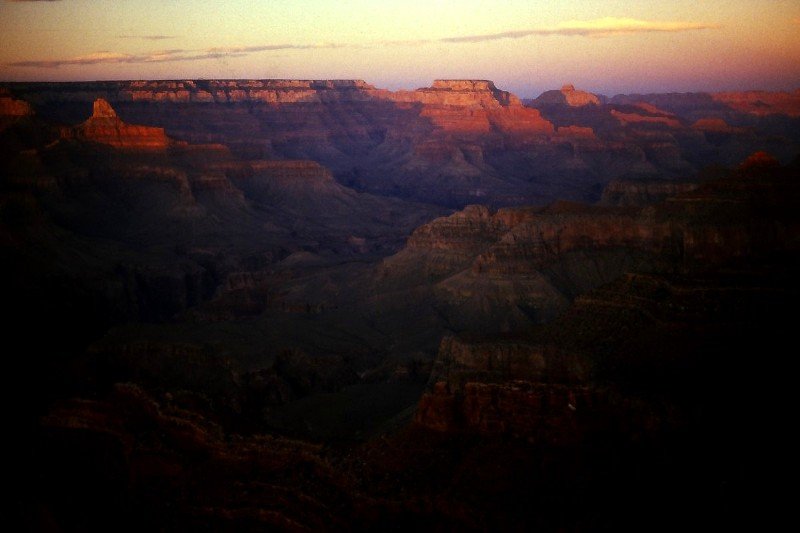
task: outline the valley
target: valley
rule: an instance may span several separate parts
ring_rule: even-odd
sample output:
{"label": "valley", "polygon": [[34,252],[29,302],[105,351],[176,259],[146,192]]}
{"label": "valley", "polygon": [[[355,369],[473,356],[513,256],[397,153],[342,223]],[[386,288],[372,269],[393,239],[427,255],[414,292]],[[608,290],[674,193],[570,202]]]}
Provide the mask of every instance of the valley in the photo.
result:
{"label": "valley", "polygon": [[130,530],[237,530],[505,529],[584,530],[633,527],[669,506],[665,527],[699,515],[706,525],[733,524],[769,469],[778,467],[789,404],[785,349],[792,331],[800,242],[800,98],[796,92],[686,93],[601,96],[567,86],[524,100],[484,80],[436,80],[427,88],[391,92],[358,80],[173,80],[175,81],[0,82],[0,243],[7,342],[17,353],[6,356],[20,430],[12,454],[26,473],[18,482],[21,518],[34,530],[95,530],[112,521]]}

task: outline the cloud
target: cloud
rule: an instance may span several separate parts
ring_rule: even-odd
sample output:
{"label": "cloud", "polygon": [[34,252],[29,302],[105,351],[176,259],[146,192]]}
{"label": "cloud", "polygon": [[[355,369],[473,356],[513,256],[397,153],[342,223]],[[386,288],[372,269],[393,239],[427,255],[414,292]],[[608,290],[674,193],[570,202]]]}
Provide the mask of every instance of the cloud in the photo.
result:
{"label": "cloud", "polygon": [[155,63],[204,60],[245,56],[256,52],[286,50],[324,49],[341,48],[349,45],[334,43],[321,43],[319,44],[283,44],[231,47],[218,47],[200,50],[174,49],[163,50],[144,54],[129,54],[103,51],[67,59],[51,60],[31,60],[9,63],[8,66],[17,67],[44,68],[54,69],[66,66],[124,63]]}
{"label": "cloud", "polygon": [[61,1],[59,0],[5,0],[8,2],[26,2],[45,1],[50,2]]}
{"label": "cloud", "polygon": [[[169,35],[119,35],[116,37],[123,39],[132,39],[151,40],[155,41],[160,40],[164,40],[173,39],[177,36]],[[49,1],[53,0],[46,0]]]}
{"label": "cloud", "polygon": [[[193,61],[231,57],[240,57],[255,53],[273,51],[356,48],[375,48],[387,46],[417,46],[435,43],[473,43],[507,39],[518,39],[534,36],[550,36],[557,35],[568,36],[601,37],[623,34],[661,32],[683,32],[718,28],[718,25],[692,22],[670,22],[646,21],[628,18],[607,17],[588,21],[569,21],[550,28],[537,28],[525,30],[517,30],[488,34],[412,40],[378,41],[365,44],[341,43],[296,44],[292,43],[228,47],[218,47],[203,49],[174,49],[138,54],[128,54],[105,51],[68,59],[48,60],[31,60],[8,63],[12,67],[53,68],[75,65],[91,65],[103,63],[151,63]],[[171,39],[175,36],[161,35],[121,35],[120,38],[156,40]],[[27,1],[58,1],[56,0],[23,0]]]}
{"label": "cloud", "polygon": [[569,21],[550,28],[539,28],[524,30],[510,31],[488,34],[442,38],[439,42],[458,43],[481,42],[505,39],[517,39],[532,36],[552,36],[556,35],[567,36],[602,37],[621,34],[663,32],[682,32],[718,28],[718,25],[692,22],[672,22],[646,21],[628,18],[605,17],[600,19],[585,21]]}

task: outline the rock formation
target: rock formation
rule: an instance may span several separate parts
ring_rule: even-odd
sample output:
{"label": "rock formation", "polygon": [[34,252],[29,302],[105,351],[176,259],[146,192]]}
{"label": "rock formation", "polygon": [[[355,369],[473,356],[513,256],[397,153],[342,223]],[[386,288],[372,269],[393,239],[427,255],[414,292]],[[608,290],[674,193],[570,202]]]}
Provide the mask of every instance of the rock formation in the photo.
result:
{"label": "rock formation", "polygon": [[17,99],[5,88],[0,88],[0,116],[5,117],[12,117],[31,116],[35,113],[29,103],[23,100]]}
{"label": "rock formation", "polygon": [[588,92],[580,90],[576,90],[572,84],[566,84],[559,90],[553,90],[544,92],[538,97],[531,101],[531,106],[536,107],[546,105],[564,105],[572,107],[580,107],[590,105],[601,106],[601,101],[598,96]]}
{"label": "rock formation", "polygon": [[170,145],[171,141],[166,135],[163,128],[126,124],[118,117],[115,111],[105,99],[96,99],[93,104],[93,114],[88,120],[73,129],[71,133],[77,139],[111,146],[115,148],[141,150],[164,150]]}

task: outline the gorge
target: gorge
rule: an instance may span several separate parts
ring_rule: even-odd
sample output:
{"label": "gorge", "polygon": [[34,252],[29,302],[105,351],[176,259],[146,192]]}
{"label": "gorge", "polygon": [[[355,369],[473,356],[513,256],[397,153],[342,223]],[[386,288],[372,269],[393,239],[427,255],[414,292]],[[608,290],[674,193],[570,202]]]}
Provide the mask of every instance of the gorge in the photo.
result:
{"label": "gorge", "polygon": [[790,405],[786,352],[797,299],[800,232],[800,92],[771,92],[596,95],[569,85],[523,100],[485,80],[436,80],[428,88],[391,92],[358,80],[172,80],[174,81],[0,82],[0,243],[10,379],[15,403],[13,459],[24,472],[15,482],[19,518],[32,530],[98,531],[113,522],[123,530],[235,530],[504,529],[585,530],[639,527],[659,515],[658,527],[678,526],[695,517],[710,528],[751,519],[763,526],[763,515],[742,516],[772,468],[780,468]]}

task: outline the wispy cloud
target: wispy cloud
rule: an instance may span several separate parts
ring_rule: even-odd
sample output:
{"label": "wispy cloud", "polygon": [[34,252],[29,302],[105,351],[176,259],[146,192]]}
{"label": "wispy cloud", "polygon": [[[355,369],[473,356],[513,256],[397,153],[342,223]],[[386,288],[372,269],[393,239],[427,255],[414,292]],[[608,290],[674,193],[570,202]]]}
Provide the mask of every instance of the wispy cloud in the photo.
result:
{"label": "wispy cloud", "polygon": [[58,68],[64,66],[127,63],[155,63],[204,60],[245,56],[255,52],[286,50],[296,50],[341,48],[349,45],[333,43],[324,43],[322,44],[283,44],[233,47],[218,47],[200,50],[174,49],[164,50],[142,54],[131,54],[103,51],[67,59],[49,60],[31,60],[14,62],[7,65],[14,67],[52,68]]}
{"label": "wispy cloud", "polygon": [[[176,36],[170,35],[118,35],[117,38],[126,39],[131,39],[150,40],[154,41],[163,40],[167,40],[176,38]],[[46,1],[52,1],[48,0]]]}
{"label": "wispy cloud", "polygon": [[674,22],[648,21],[626,18],[607,17],[588,21],[568,21],[551,28],[538,28],[477,35],[441,38],[440,42],[461,43],[480,42],[507,39],[518,39],[533,36],[568,36],[605,37],[622,34],[662,32],[679,32],[712,29],[718,28],[718,25],[693,22]]}
{"label": "wispy cloud", "polygon": [[[571,21],[562,23],[554,27],[507,31],[489,34],[447,37],[434,39],[399,40],[377,41],[365,44],[343,43],[329,43],[303,44],[291,43],[228,47],[216,47],[204,49],[173,49],[147,53],[131,54],[104,51],[68,59],[19,61],[7,64],[14,67],[53,68],[74,65],[91,65],[103,63],[151,63],[192,61],[245,56],[253,53],[273,51],[356,48],[378,48],[388,46],[415,46],[437,43],[472,43],[508,39],[518,39],[534,36],[561,36],[604,37],[612,35],[657,32],[683,32],[718,28],[718,25],[692,22],[670,22],[648,21],[626,18],[615,18],[609,17],[589,21]],[[155,40],[171,39],[175,37],[166,35],[151,35],[131,36],[121,35],[120,38],[133,38]],[[56,0],[23,0],[27,1],[58,1]]]}
{"label": "wispy cloud", "polygon": [[59,0],[6,0],[6,2],[36,2],[45,1],[50,2],[61,1]]}

